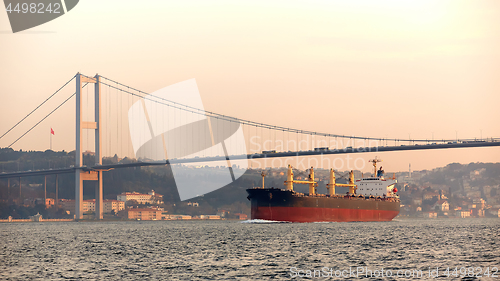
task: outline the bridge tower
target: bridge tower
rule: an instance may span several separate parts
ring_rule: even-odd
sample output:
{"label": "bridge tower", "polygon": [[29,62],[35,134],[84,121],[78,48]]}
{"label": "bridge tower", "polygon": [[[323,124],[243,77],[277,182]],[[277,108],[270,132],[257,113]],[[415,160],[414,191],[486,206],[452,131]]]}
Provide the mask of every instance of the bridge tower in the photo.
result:
{"label": "bridge tower", "polygon": [[[101,114],[101,97],[100,76],[87,77],[77,72],[76,79],[76,140],[75,163],[75,219],[83,219],[83,181],[88,180],[97,181],[95,200],[95,215],[96,219],[103,219],[103,195],[102,170],[87,170],[83,168],[82,141],[82,129],[95,130],[95,165],[102,165],[102,152],[101,141],[102,137]],[[95,84],[95,97],[94,101],[95,105],[95,114],[94,121],[82,121],[82,83],[91,83]]]}

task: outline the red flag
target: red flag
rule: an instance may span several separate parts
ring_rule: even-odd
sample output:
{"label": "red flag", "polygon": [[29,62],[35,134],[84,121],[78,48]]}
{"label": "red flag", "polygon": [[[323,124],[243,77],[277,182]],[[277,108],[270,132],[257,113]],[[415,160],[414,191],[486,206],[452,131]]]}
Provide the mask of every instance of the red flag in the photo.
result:
{"label": "red flag", "polygon": [[51,133],[53,135],[55,135],[55,133],[53,129],[51,128],[50,134]]}

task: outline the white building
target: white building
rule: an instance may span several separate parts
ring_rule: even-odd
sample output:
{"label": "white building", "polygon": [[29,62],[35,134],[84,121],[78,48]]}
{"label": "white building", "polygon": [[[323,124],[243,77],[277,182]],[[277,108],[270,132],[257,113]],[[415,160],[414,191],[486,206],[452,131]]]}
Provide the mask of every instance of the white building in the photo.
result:
{"label": "white building", "polygon": [[166,214],[162,217],[166,220],[191,220],[192,218],[192,216],[188,215],[172,215]]}
{"label": "white building", "polygon": [[457,211],[456,212],[456,216],[458,217],[465,218],[469,218],[470,216],[470,211],[468,210],[459,210]]}
{"label": "white building", "polygon": [[149,194],[144,194],[136,192],[125,192],[121,194],[117,195],[117,200],[120,201],[126,202],[132,200],[136,201],[140,204],[163,204],[163,195],[158,194],[154,192],[154,190],[151,191],[147,193]]}
{"label": "white building", "polygon": [[219,220],[222,218],[218,215],[200,215],[199,217],[200,219],[211,220]]}
{"label": "white building", "polygon": [[[103,213],[110,213],[114,211],[116,213],[124,209],[125,209],[125,202],[120,201],[116,200],[103,200]],[[61,208],[65,210],[70,212],[70,214],[74,214],[75,208],[75,200],[60,199]],[[83,200],[82,208],[84,213],[90,213],[95,212],[95,199],[90,200]]]}
{"label": "white building", "polygon": [[440,211],[449,211],[449,203],[445,200],[438,200],[432,207],[433,210],[436,210],[436,208],[439,208]]}
{"label": "white building", "polygon": [[110,213],[114,212],[116,213],[120,211],[125,209],[125,202],[117,200],[103,200],[103,212],[106,213]]}

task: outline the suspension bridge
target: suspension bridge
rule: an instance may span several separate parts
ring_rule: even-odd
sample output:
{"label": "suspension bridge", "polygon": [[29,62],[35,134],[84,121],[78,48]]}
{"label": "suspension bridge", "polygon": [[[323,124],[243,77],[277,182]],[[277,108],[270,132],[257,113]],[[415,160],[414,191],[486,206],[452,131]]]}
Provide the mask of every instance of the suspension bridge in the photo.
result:
{"label": "suspension bridge", "polygon": [[[77,89],[63,97],[63,101],[7,146],[9,148],[23,138],[28,138],[31,131],[74,98],[75,102],[76,124],[75,163],[68,166],[36,170],[0,172],[0,179],[7,179],[10,189],[10,178],[18,179],[21,188],[21,177],[44,176],[46,189],[46,176],[71,173],[75,175],[75,218],[83,219],[83,181],[96,181],[96,219],[103,219],[103,189],[102,178],[103,172],[113,169],[145,166],[216,162],[227,164],[233,178],[232,163],[240,163],[247,160],[373,152],[420,150],[500,146],[500,138],[434,139],[408,139],[345,135],[311,131],[256,122],[205,110],[201,102],[194,80],[179,83],[153,93],[147,93],[101,75],[89,76],[78,73],[1,136],[0,140],[29,118],[35,112],[74,81]],[[130,159],[103,164],[103,159],[114,156],[118,159]],[[94,157],[84,157],[84,152]],[[57,197],[57,178],[56,180],[56,201]]]}

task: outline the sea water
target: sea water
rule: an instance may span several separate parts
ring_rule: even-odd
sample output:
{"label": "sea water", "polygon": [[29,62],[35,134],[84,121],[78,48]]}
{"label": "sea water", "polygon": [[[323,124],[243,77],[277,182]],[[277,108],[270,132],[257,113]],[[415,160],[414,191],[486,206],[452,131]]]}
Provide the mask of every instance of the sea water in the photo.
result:
{"label": "sea water", "polygon": [[388,280],[431,280],[437,277],[441,280],[500,280],[498,269],[500,265],[500,219],[437,219],[433,220],[396,220],[389,222],[337,223],[270,223],[263,221],[188,221],[82,222],[0,223],[0,279],[5,280],[244,280],[341,280],[345,279]]}

